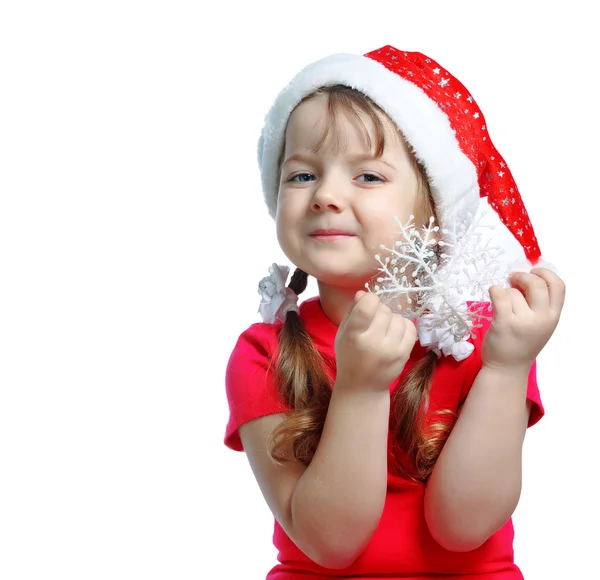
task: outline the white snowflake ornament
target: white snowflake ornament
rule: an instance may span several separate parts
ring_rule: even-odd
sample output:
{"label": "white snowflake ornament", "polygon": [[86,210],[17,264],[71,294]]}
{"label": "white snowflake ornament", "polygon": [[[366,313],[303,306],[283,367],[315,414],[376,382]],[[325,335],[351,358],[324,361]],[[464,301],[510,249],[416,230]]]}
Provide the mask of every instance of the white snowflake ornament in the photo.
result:
{"label": "white snowflake ornament", "polygon": [[482,230],[491,227],[481,224],[484,213],[479,213],[475,218],[469,213],[457,217],[451,230],[440,228],[432,216],[425,228],[415,228],[413,215],[405,225],[396,217],[400,236],[392,248],[381,246],[386,256],[376,255],[381,274],[372,288],[367,283],[367,289],[376,293],[383,302],[402,315],[416,322],[420,343],[439,355],[452,356],[460,362],[471,354],[474,347],[467,339],[474,337],[473,330],[481,326],[480,318],[490,319],[485,304],[469,307],[466,301],[489,302],[488,288],[495,284],[505,285],[507,277],[507,267],[498,259],[503,250],[493,245],[483,235]]}

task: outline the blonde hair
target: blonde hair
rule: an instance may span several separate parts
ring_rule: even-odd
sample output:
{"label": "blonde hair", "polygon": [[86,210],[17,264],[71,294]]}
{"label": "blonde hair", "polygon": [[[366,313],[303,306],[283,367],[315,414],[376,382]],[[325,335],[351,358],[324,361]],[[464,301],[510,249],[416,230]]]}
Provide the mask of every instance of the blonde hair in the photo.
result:
{"label": "blonde hair", "polygon": [[[324,424],[331,395],[332,386],[329,371],[334,368],[334,361],[325,359],[316,348],[296,312],[289,312],[278,336],[278,350],[275,362],[275,374],[281,399],[291,410],[287,417],[271,434],[268,443],[269,454],[277,462],[296,460],[308,466],[316,450]],[[424,480],[429,476],[453,425],[456,414],[448,410],[437,412],[445,418],[425,429],[424,422],[429,403],[429,393],[438,355],[430,352],[411,369],[393,394],[390,426],[393,433],[395,462],[392,467],[397,473],[414,480]],[[306,100],[318,94],[326,94],[328,98],[328,115],[326,129],[314,149],[320,148],[335,125],[336,116],[341,112],[357,122],[364,132],[369,148],[375,148],[375,156],[381,156],[385,147],[382,117],[385,113],[372,101],[360,92],[342,85],[323,88],[305,98]],[[415,215],[424,220],[435,215],[435,209],[425,170],[411,154],[418,175],[419,193]],[[308,274],[297,268],[288,286],[298,294],[306,290]],[[359,113],[363,113],[372,122],[375,144]],[[290,448],[292,457],[287,453]]]}

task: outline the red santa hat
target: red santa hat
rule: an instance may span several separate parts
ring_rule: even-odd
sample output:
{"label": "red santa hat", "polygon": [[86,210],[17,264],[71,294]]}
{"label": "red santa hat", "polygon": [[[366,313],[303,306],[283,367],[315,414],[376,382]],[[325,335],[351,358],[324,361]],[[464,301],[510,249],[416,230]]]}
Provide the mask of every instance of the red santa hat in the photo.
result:
{"label": "red santa hat", "polygon": [[340,84],[356,89],[371,99],[395,122],[418,160],[425,167],[441,228],[451,229],[459,213],[475,215],[484,207],[492,208],[481,223],[495,226],[491,238],[504,248],[507,264],[521,264],[514,269],[527,269],[540,264],[540,250],[533,228],[513,177],[505,161],[495,148],[489,136],[484,117],[474,98],[462,83],[434,60],[420,53],[401,51],[390,45],[363,55],[339,54],[327,57],[311,64],[299,72],[279,94],[267,115],[258,147],[258,157],[265,200],[272,217],[276,213],[279,173],[278,163],[285,139],[285,130],[289,116],[302,99],[322,87]]}

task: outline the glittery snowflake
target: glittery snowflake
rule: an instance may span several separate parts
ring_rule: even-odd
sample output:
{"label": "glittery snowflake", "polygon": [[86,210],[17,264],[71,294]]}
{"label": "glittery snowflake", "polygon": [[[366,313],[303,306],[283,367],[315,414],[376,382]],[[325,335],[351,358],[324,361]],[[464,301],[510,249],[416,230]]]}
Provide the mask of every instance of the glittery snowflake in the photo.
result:
{"label": "glittery snowflake", "polygon": [[372,287],[367,284],[367,288],[377,294],[382,301],[407,318],[416,319],[420,342],[446,354],[452,354],[458,359],[468,356],[464,351],[468,337],[474,337],[473,329],[481,327],[480,318],[491,319],[489,306],[485,304],[466,305],[468,301],[489,303],[489,286],[506,281],[507,269],[498,258],[503,251],[484,239],[483,230],[490,227],[481,224],[483,213],[474,218],[470,213],[459,217],[451,229],[443,229],[436,225],[433,216],[424,228],[415,228],[413,215],[405,225],[395,218],[400,230],[400,237],[391,249],[383,245],[384,256],[378,254],[376,258],[380,265],[377,281]]}

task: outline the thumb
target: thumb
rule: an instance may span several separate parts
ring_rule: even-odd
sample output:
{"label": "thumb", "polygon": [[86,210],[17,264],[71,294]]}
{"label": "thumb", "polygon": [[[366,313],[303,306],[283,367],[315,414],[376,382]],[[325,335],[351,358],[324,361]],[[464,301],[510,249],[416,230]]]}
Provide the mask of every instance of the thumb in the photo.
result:
{"label": "thumb", "polygon": [[339,326],[339,330],[346,326],[347,322],[351,315],[354,308],[360,300],[367,292],[362,290],[358,290],[355,295],[352,303],[346,312]]}
{"label": "thumb", "polygon": [[362,290],[359,290],[355,295],[354,300],[354,304],[356,304],[360,299],[360,298],[366,294],[366,292]]}
{"label": "thumb", "polygon": [[489,288],[489,294],[493,309],[493,316],[494,320],[510,315],[512,311],[511,301],[506,291],[506,289],[498,285],[494,285]]}

